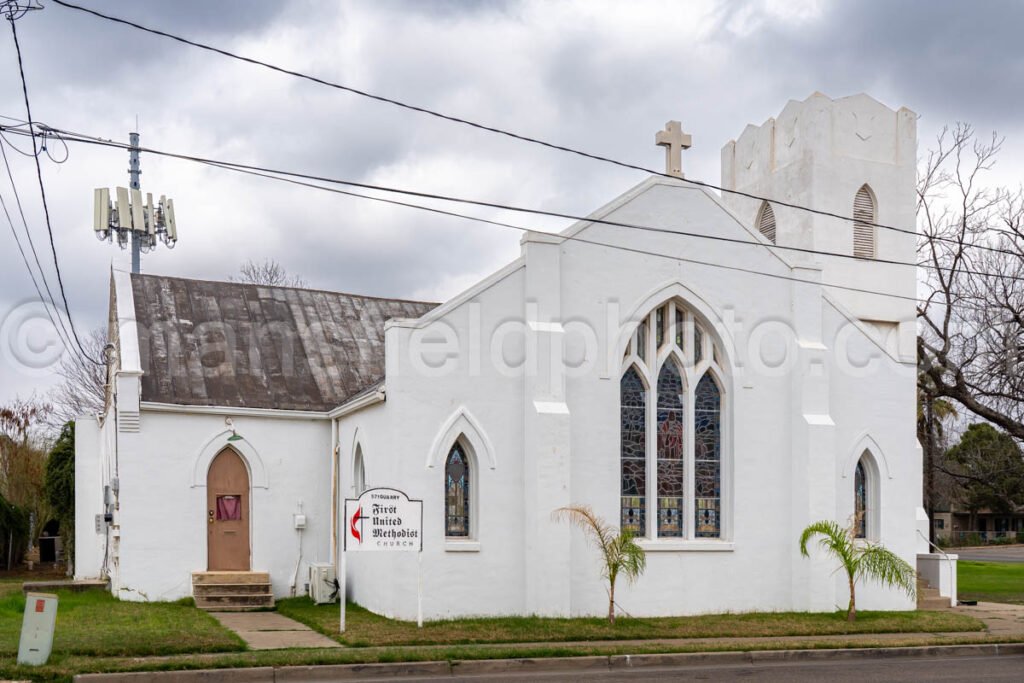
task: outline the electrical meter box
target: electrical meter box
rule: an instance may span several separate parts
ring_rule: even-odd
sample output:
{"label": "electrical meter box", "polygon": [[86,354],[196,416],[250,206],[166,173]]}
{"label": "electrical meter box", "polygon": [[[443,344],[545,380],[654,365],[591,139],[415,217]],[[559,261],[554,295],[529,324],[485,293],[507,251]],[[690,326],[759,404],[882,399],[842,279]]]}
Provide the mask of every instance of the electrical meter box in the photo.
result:
{"label": "electrical meter box", "polygon": [[17,660],[18,664],[38,666],[46,663],[51,652],[58,605],[58,599],[56,595],[39,593],[27,593],[26,602]]}

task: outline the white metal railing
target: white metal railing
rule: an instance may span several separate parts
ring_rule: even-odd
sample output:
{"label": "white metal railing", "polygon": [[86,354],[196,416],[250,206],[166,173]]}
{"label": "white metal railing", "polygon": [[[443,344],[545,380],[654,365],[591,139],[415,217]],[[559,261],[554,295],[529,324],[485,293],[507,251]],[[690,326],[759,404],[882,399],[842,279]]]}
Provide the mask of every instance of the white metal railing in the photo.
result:
{"label": "white metal railing", "polygon": [[954,562],[944,550],[933,542],[918,529],[916,533],[941,555],[946,560],[950,570],[950,597],[951,607],[957,607],[957,588],[955,572],[955,566]]}

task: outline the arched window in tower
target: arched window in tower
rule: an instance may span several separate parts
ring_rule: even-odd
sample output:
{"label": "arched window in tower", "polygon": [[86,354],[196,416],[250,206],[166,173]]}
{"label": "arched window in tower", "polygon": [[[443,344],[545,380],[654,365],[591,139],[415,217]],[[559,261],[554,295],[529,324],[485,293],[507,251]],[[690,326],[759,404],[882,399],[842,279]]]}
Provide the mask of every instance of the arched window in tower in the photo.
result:
{"label": "arched window in tower", "polygon": [[682,378],[675,361],[670,358],[663,365],[657,380],[657,500],[658,504],[657,535],[661,537],[681,537],[684,533],[685,447],[684,441],[685,429],[685,391]]}
{"label": "arched window in tower", "polygon": [[620,384],[620,441],[621,517],[620,524],[622,529],[631,531],[635,535],[641,536],[645,534],[646,486],[646,395],[645,386],[635,366],[631,366],[623,375]]}
{"label": "arched window in tower", "polygon": [[695,391],[694,421],[695,537],[718,538],[721,534],[721,431],[721,391],[709,371],[704,374]]}
{"label": "arched window in tower", "polygon": [[867,538],[867,532],[868,498],[866,469],[862,458],[856,466],[854,482],[854,514],[855,538]]}
{"label": "arched window in tower", "polygon": [[762,203],[758,216],[757,224],[759,230],[763,236],[773,243],[776,243],[776,221],[774,211],[769,203],[766,201]]}
{"label": "arched window in tower", "polygon": [[465,450],[460,442],[456,442],[451,449],[445,462],[445,533],[447,537],[470,537],[470,463]]}
{"label": "arched window in tower", "polygon": [[853,216],[854,229],[853,250],[854,256],[862,258],[874,258],[876,254],[876,233],[875,229],[876,217],[876,206],[874,197],[870,188],[865,184],[858,191],[854,199]]}

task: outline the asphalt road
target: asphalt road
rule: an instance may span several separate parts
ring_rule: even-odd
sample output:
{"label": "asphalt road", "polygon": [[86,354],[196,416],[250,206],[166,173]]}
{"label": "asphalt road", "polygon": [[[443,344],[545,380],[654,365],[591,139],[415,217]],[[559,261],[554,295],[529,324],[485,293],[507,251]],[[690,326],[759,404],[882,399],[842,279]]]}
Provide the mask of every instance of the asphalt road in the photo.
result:
{"label": "asphalt road", "polygon": [[[1020,683],[1024,678],[1024,655],[1002,655],[1004,656],[906,658],[883,657],[811,662],[767,663],[734,665],[713,665],[639,668],[629,671],[587,671],[547,673],[532,671],[515,675],[493,674],[475,676],[403,677],[402,681],[424,683],[462,681],[477,681],[519,683],[526,681],[540,681],[547,683],[598,681],[603,683],[649,681],[757,681],[763,683],[815,682],[842,683],[945,681],[979,681]],[[345,679],[347,680],[381,681],[376,679]]]}
{"label": "asphalt road", "polygon": [[957,554],[960,560],[1013,563],[1024,563],[1024,545],[1012,545],[1009,546],[973,547],[946,550],[951,554]]}

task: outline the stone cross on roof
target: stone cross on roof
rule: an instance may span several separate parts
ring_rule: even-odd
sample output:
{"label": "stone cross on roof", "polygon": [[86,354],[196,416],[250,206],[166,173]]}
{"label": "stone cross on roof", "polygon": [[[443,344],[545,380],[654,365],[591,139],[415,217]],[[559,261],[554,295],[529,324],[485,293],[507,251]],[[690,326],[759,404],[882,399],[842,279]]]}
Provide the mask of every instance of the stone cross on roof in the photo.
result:
{"label": "stone cross on roof", "polygon": [[681,150],[690,148],[692,144],[691,135],[683,133],[680,121],[668,121],[665,129],[656,133],[656,144],[666,148],[666,173],[681,178],[685,177],[681,168]]}

